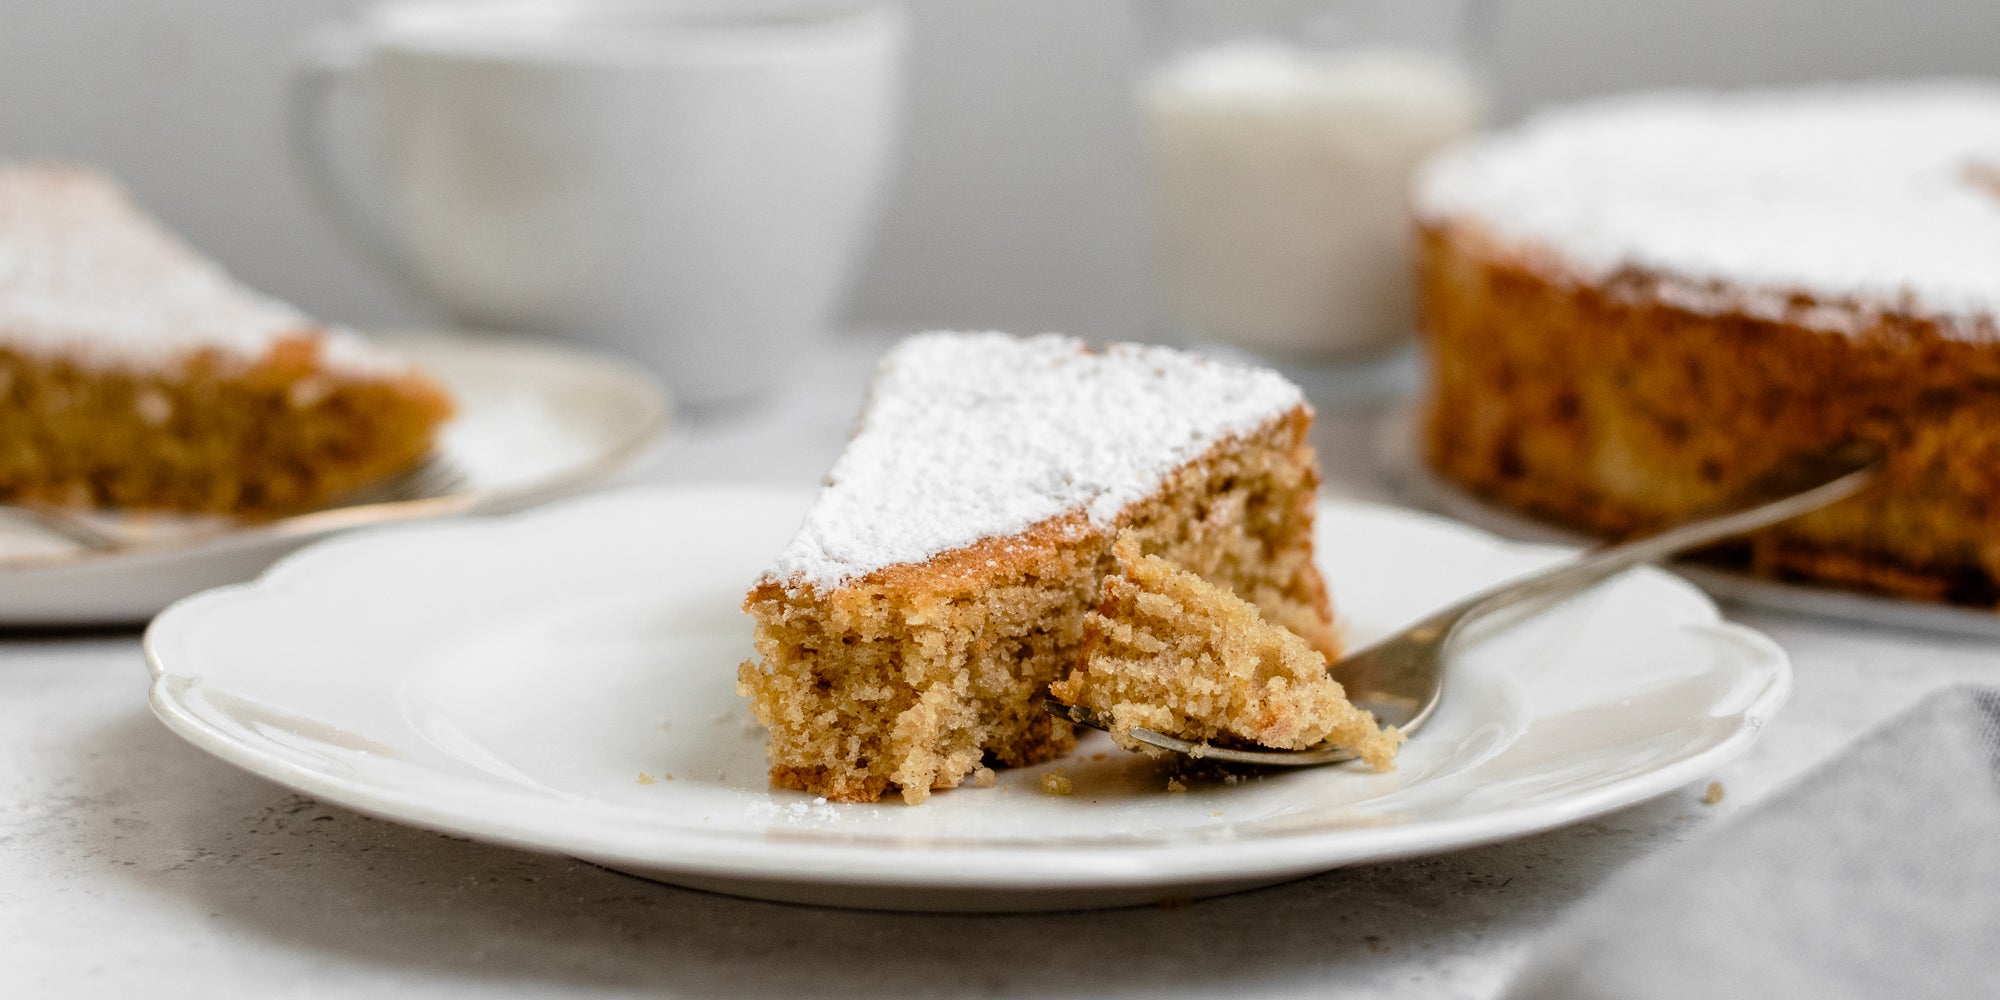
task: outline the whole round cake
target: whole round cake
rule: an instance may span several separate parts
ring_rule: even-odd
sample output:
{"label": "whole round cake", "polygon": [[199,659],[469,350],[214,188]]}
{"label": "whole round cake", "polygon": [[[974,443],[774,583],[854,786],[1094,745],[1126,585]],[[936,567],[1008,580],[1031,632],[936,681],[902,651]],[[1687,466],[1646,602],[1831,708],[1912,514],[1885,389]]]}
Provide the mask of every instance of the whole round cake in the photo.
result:
{"label": "whole round cake", "polygon": [[1449,152],[1428,165],[1416,183],[1421,301],[1433,368],[1424,434],[1427,460],[1437,473],[1493,501],[1601,534],[1625,535],[1692,514],[1784,455],[1845,437],[1880,442],[1891,454],[1883,481],[1858,497],[1753,537],[1726,554],[1765,574],[1987,606],[2000,604],[2000,82],[1938,81],[1731,94],[1663,93],[1612,99],[1549,113]]}

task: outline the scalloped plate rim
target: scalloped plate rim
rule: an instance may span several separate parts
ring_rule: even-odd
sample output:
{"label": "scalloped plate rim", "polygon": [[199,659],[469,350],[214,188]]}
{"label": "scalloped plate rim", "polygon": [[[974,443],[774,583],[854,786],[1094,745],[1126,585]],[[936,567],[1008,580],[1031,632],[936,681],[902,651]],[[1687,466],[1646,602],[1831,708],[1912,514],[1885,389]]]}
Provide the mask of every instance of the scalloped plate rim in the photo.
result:
{"label": "scalloped plate rim", "polygon": [[[255,581],[218,588],[177,602],[148,629],[143,647],[153,678],[149,701],[168,728],[209,754],[295,790],[374,816],[444,833],[536,851],[567,854],[608,865],[742,883],[751,895],[758,881],[855,888],[1028,891],[1154,888],[1232,881],[1270,882],[1350,864],[1409,857],[1498,842],[1587,819],[1679,788],[1746,750],[1789,694],[1792,673],[1783,651],[1760,633],[1722,619],[1714,604],[1691,585],[1659,570],[1640,571],[1705,608],[1702,620],[1682,624],[1757,650],[1764,679],[1752,698],[1738,709],[1743,723],[1711,746],[1660,766],[1549,802],[1390,826],[1299,831],[1256,838],[1155,844],[940,847],[790,840],[773,853],[768,842],[680,826],[591,832],[549,817],[531,821],[479,813],[479,797],[383,788],[369,781],[347,779],[270,754],[204,721],[169,690],[169,678],[183,677],[163,652],[180,623],[213,609],[282,591],[353,551],[387,546],[398,533],[439,531],[493,533],[532,530],[534,522],[654,495],[734,491],[736,487],[652,487],[571,499],[525,512],[440,523],[416,523],[331,539],[285,557]],[[1350,501],[1325,500],[1321,508],[1370,510],[1505,552],[1547,552],[1560,550],[1511,542],[1427,513]],[[1028,869],[992,865],[995,854],[1018,854],[1032,861]]]}

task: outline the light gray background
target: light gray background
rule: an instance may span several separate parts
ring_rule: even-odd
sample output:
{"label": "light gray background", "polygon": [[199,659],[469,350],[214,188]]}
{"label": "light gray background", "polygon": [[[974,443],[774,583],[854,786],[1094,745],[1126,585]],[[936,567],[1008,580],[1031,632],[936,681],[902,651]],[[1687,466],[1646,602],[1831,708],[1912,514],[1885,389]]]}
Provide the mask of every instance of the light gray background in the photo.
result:
{"label": "light gray background", "polygon": [[[1127,96],[1146,0],[912,0],[916,17],[908,147],[903,171],[849,318],[871,325],[1061,329],[1099,338],[1159,333]],[[0,0],[0,157],[59,156],[100,162],[122,176],[155,211],[250,282],[325,317],[364,325],[421,321],[427,316],[338,244],[305,200],[287,167],[279,134],[281,96],[292,42],[307,27],[351,15],[359,0]],[[1611,90],[1672,83],[1737,84],[1934,73],[2000,73],[2000,3],[1987,0],[1519,0],[1501,5],[1492,58],[1503,118],[1542,103]]]}

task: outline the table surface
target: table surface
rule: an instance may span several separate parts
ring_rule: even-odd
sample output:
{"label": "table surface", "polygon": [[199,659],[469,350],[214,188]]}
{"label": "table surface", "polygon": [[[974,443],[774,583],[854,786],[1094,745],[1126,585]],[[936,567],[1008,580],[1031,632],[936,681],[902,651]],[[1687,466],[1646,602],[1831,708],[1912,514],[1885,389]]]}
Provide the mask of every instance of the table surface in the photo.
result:
{"label": "table surface", "polygon": [[[209,997],[220,995],[523,996],[1207,996],[1490,997],[1554,917],[1624,864],[1704,831],[1828,759],[1864,730],[1945,684],[2000,679],[2000,643],[1731,608],[1732,616],[1773,636],[1795,659],[1793,700],[1747,756],[1679,791],[1593,821],[1500,845],[1332,872],[1282,886],[1173,908],[1008,916],[913,915],[842,911],[748,901],[657,885],[572,861],[440,836],[321,805],[212,759],[168,733],[150,714],[137,631],[0,635],[0,996]],[[830,346],[803,387],[762,405],[694,420],[626,479],[662,483],[715,480],[810,484],[838,452],[882,337],[849,335]],[[1316,436],[1330,493],[1379,498],[1368,445],[1380,408],[1323,406]],[[1701,801],[1710,779],[1727,790],[1719,805]]]}

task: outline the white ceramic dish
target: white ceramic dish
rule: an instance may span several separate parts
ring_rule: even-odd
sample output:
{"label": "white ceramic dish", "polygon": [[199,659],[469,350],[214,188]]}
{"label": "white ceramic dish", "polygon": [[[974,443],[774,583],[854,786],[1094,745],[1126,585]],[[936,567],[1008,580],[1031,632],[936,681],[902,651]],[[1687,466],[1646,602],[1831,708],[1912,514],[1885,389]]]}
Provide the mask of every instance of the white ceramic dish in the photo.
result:
{"label": "white ceramic dish", "polygon": [[141,526],[160,542],[160,547],[92,554],[29,527],[0,518],[0,626],[95,625],[145,621],[174,600],[214,586],[251,579],[276,559],[308,542],[350,528],[480,510],[510,511],[576,491],[619,470],[665,433],[672,410],[663,389],[651,377],[628,365],[572,349],[492,336],[405,335],[381,339],[446,384],[461,407],[442,432],[438,450],[465,475],[464,487],[450,495],[411,502],[331,509],[252,526],[237,526],[224,519],[134,515],[107,519],[126,529]]}
{"label": "white ceramic dish", "polygon": [[[1787,695],[1790,671],[1782,651],[1758,634],[1723,621],[1700,591],[1663,572],[1644,569],[1463,648],[1442,711],[1409,745],[1393,774],[1333,767],[1206,783],[1169,795],[1162,766],[1118,750],[1098,733],[1064,761],[1003,772],[999,788],[943,791],[922,806],[830,804],[766,786],[761,734],[733,690],[735,665],[752,653],[740,593],[794,529],[807,498],[787,492],[720,487],[611,493],[508,517],[387,528],[330,541],[285,560],[254,583],[223,588],[175,604],[146,633],[154,711],[177,733],[226,761],[328,802],[433,830],[584,859],[682,885],[771,899],[867,907],[942,910],[1048,909],[1127,904],[1232,891],[1356,863],[1411,856],[1516,837],[1615,809],[1695,781],[1746,748]],[[1376,506],[1325,503],[1318,533],[1330,579],[1355,639],[1367,640],[1471,590],[1558,558],[1559,550],[1518,546],[1427,515]],[[1039,777],[1057,769],[1073,778],[1074,796],[1041,795]]]}
{"label": "white ceramic dish", "polygon": [[[1718,598],[1750,606],[1869,624],[1987,638],[2000,637],[2000,614],[1976,608],[1919,601],[1762,578],[1692,562],[1676,562],[1673,570]],[[1417,458],[1416,409],[1409,405],[1386,416],[1376,430],[1374,451],[1379,475],[1401,499],[1512,540],[1574,547],[1596,544],[1597,539],[1491,503],[1438,476]]]}

